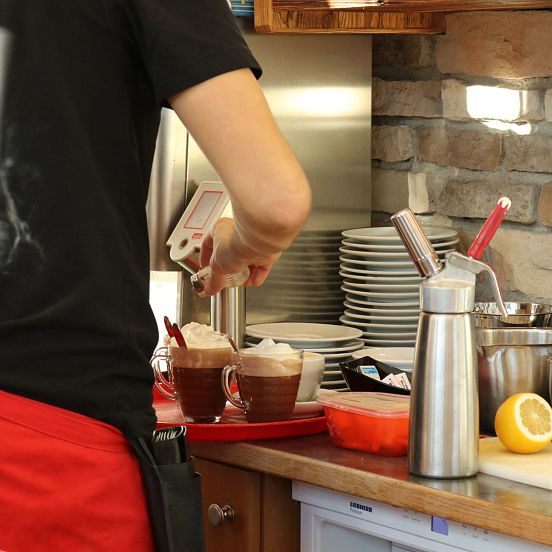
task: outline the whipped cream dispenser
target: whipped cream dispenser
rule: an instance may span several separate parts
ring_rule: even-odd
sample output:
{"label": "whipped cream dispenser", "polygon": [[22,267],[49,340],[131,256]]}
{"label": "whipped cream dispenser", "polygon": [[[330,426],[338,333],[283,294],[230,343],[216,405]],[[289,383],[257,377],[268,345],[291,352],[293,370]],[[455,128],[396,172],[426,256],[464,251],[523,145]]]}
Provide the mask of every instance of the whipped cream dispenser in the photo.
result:
{"label": "whipped cream dispenser", "polygon": [[[167,245],[170,249],[170,258],[182,266],[191,274],[190,279],[192,288],[199,296],[204,297],[203,290],[205,278],[210,274],[210,267],[201,268],[199,260],[202,239],[205,235],[221,217],[232,217],[232,208],[228,192],[222,182],[204,181],[199,186],[167,241]],[[238,346],[242,346],[245,330],[245,291],[241,286],[247,279],[250,272],[246,268],[243,273],[228,275],[226,288],[211,298],[211,325],[215,330],[230,336]]]}
{"label": "whipped cream dispenser", "polygon": [[479,418],[478,405],[477,360],[474,321],[470,313],[474,310],[476,275],[483,271],[488,274],[495,299],[502,314],[507,315],[494,273],[486,264],[478,260],[498,227],[509,205],[508,199],[508,206],[493,217],[491,230],[487,223],[470,250],[478,243],[477,253],[470,257],[454,252],[447,254],[444,268],[412,212],[407,208],[390,217],[423,280],[420,289],[420,315],[416,341],[412,381],[408,459],[410,472],[415,475],[434,478],[461,478],[475,475],[478,470]]}

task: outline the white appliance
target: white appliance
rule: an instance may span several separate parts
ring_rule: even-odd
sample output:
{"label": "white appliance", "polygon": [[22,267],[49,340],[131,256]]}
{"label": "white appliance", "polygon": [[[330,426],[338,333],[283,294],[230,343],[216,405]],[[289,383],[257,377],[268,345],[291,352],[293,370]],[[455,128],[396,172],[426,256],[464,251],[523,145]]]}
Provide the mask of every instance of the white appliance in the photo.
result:
{"label": "white appliance", "polygon": [[479,552],[550,552],[550,547],[441,518],[349,495],[294,481],[293,486],[293,498],[301,503],[301,552]]}

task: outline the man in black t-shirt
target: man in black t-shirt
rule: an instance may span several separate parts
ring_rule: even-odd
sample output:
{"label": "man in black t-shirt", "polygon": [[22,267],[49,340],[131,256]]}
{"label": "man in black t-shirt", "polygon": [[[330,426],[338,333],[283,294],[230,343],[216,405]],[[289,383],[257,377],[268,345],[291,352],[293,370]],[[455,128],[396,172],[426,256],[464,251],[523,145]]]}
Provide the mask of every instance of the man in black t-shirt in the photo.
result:
{"label": "man in black t-shirt", "polygon": [[0,477],[0,519],[11,521],[0,531],[0,549],[12,552],[40,550],[151,551],[151,538],[133,533],[143,520],[144,498],[136,488],[137,468],[121,436],[148,436],[154,428],[151,369],[148,362],[158,333],[148,302],[149,266],[145,205],[161,105],[172,107],[213,164],[230,192],[236,224],[222,220],[207,240],[201,257],[214,271],[208,293],[220,291],[224,275],[250,266],[249,285],[261,285],[275,259],[289,246],[308,215],[311,194],[305,177],[274,123],[256,79],[261,74],[224,0],[0,0],[0,407]]}

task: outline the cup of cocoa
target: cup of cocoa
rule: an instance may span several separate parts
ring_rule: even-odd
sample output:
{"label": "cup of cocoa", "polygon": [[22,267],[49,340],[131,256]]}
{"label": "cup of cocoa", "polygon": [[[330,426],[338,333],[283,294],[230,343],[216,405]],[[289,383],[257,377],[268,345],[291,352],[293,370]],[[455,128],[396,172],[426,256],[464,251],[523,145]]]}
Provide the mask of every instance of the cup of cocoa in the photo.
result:
{"label": "cup of cocoa", "polygon": [[[263,340],[260,344],[254,347],[240,350],[238,354],[234,354],[234,363],[225,367],[222,373],[222,386],[227,399],[235,406],[243,410],[249,423],[260,423],[290,420],[294,410],[303,364],[303,351],[293,349],[287,344],[276,344],[271,340]],[[233,377],[237,378],[238,396],[232,395],[230,385]]]}
{"label": "cup of cocoa", "polygon": [[[220,420],[226,404],[226,398],[221,385],[222,370],[233,361],[233,350],[227,337],[213,330],[208,326],[192,322],[182,328],[181,332],[185,339],[186,347],[180,347],[169,341],[166,346],[157,350],[151,360],[155,378],[155,385],[161,394],[167,398],[177,401],[186,423],[214,423]],[[167,377],[162,373],[166,369]]]}

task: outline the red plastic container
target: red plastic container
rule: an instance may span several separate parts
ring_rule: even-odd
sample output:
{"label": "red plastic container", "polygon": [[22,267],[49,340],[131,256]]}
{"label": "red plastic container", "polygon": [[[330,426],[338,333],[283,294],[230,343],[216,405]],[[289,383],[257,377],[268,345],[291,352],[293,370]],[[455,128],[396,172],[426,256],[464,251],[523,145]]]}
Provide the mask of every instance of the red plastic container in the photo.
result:
{"label": "red plastic container", "polygon": [[410,397],[386,393],[357,392],[343,393],[337,393],[319,395],[317,399],[324,407],[329,433],[333,443],[339,447],[359,450],[383,456],[402,456],[407,455],[409,423],[409,411]]}

